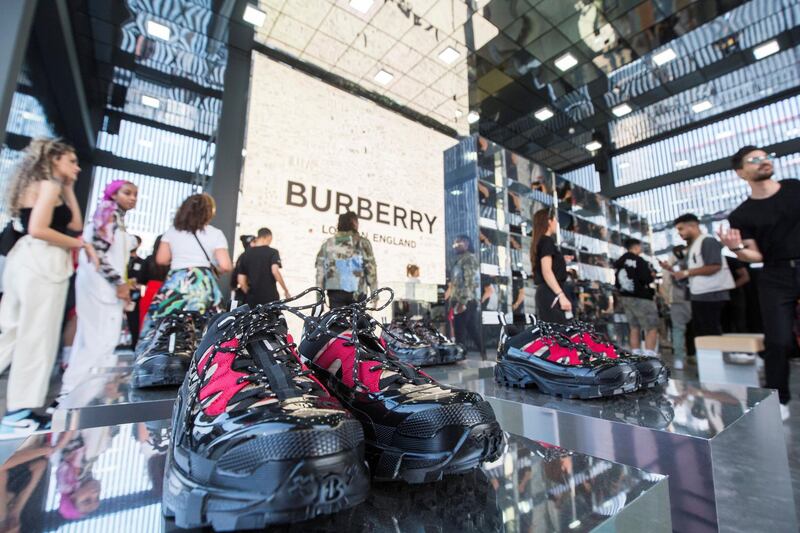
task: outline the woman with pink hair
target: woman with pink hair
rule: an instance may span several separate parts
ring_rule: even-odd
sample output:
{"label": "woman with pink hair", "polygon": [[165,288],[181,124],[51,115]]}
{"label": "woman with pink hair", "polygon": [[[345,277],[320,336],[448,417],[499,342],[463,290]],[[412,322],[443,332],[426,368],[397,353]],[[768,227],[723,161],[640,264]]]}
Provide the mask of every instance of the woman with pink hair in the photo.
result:
{"label": "woman with pink hair", "polygon": [[93,244],[98,256],[99,266],[94,265],[84,253],[80,255],[75,287],[78,322],[76,335],[72,347],[69,364],[63,378],[59,402],[84,381],[94,367],[114,365],[114,353],[121,331],[124,307],[130,300],[130,285],[127,278],[127,264],[131,249],[136,246],[135,240],[126,230],[124,222],[125,213],[136,207],[138,191],[137,186],[129,181],[115,180],[107,185],[94,213],[93,218],[84,231],[84,239]]}

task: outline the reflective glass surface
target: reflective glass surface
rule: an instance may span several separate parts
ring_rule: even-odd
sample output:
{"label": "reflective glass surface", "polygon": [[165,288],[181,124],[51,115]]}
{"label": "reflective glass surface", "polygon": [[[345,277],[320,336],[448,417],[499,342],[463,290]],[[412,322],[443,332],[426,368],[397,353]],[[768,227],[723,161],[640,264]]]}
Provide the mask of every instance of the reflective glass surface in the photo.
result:
{"label": "reflective glass surface", "polygon": [[[414,486],[403,484],[375,484],[367,501],[360,506],[309,522],[274,529],[282,531],[590,531],[605,525],[616,530],[619,523],[635,523],[652,531],[669,531],[669,520],[666,514],[666,478],[526,439],[509,436],[506,453],[499,459],[470,474],[448,477],[441,482]],[[0,467],[3,530],[17,530],[29,533],[44,531],[79,531],[150,532],[175,530],[175,524],[162,518],[160,503],[169,436],[169,420],[163,420],[38,435],[28,439]]]}

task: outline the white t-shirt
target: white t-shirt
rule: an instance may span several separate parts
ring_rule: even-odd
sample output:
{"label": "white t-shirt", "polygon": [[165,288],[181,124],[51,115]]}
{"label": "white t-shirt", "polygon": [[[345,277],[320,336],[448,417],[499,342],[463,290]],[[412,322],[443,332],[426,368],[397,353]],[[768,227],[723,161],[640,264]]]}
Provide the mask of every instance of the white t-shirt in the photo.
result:
{"label": "white t-shirt", "polygon": [[202,250],[192,232],[181,231],[172,227],[163,234],[161,242],[169,243],[172,258],[171,265],[172,270],[196,267],[210,267],[209,262],[205,254],[214,261],[214,252],[219,249],[227,249],[227,241],[222,231],[215,227],[208,225],[196,234],[203,248]]}

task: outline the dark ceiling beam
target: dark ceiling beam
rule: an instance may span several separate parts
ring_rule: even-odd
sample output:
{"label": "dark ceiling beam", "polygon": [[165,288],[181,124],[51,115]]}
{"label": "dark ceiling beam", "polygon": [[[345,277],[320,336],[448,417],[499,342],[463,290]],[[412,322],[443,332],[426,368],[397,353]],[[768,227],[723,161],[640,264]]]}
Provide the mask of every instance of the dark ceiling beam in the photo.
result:
{"label": "dark ceiling beam", "polygon": [[188,137],[194,138],[205,141],[209,141],[210,135],[191,130],[166,124],[158,121],[135,115],[132,115],[124,112],[111,109],[105,111],[106,116],[119,118],[119,119],[151,127]]}
{"label": "dark ceiling beam", "polygon": [[288,65],[336,88],[354,95],[367,99],[384,108],[401,115],[408,119],[446,135],[458,139],[458,134],[456,130],[434,119],[396,102],[385,96],[369,90],[358,84],[338,75],[279,50],[271,48],[256,41],[253,46],[253,50],[277,61]]}
{"label": "dark ceiling beam", "polygon": [[125,158],[117,156],[110,152],[102,150],[95,150],[93,157],[93,161],[94,165],[104,167],[171,180],[188,183],[193,181],[194,173],[169,167],[144,162]]}
{"label": "dark ceiling beam", "polygon": [[14,92],[17,87],[20,69],[24,61],[25,54],[37,4],[37,0],[5,0],[3,4],[3,13],[0,17],[0,122],[3,126],[4,132],[4,138]]}
{"label": "dark ceiling beam", "polygon": [[[654,189],[668,185],[679,183],[719,172],[729,171],[734,174],[728,157],[673,172],[620,187],[616,187],[604,194],[613,199]],[[800,137],[786,141],[763,147],[768,153],[774,152],[777,157],[800,152]]]}

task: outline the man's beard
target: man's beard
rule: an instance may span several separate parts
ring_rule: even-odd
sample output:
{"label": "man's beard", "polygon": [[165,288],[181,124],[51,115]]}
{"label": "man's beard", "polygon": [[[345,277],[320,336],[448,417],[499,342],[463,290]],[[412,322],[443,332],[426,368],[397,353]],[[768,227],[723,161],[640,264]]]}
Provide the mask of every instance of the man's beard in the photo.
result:
{"label": "man's beard", "polygon": [[763,174],[757,174],[757,175],[753,177],[752,181],[758,182],[767,180],[772,178],[774,173],[774,172],[770,171],[770,172]]}

